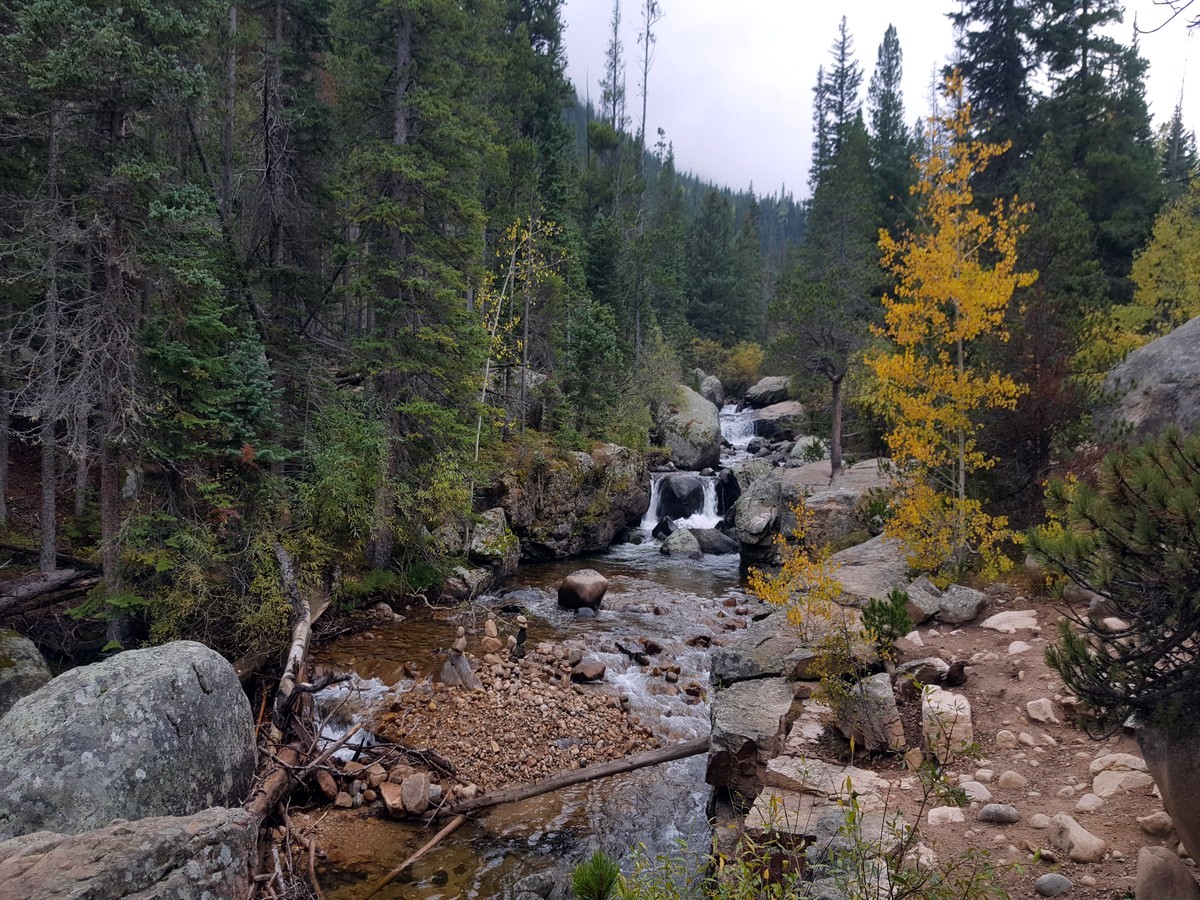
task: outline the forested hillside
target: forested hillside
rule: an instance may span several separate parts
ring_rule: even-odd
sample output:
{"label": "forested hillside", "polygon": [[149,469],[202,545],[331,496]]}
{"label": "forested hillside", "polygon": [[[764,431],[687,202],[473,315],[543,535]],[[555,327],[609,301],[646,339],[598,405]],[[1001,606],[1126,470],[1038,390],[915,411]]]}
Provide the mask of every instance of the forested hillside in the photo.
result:
{"label": "forested hillside", "polygon": [[[897,238],[929,228],[918,168],[945,147],[900,90],[903,54],[895,29],[864,63],[844,22],[813,86],[814,153],[807,198],[702,183],[646,114],[647,58],[657,16],[688,13],[647,0],[632,9],[644,28],[636,49],[613,38],[599,84],[571,86],[565,77],[561,0],[284,0],[252,5],[211,0],[11,0],[0,8],[0,519],[9,541],[39,546],[42,570],[54,570],[57,553],[96,554],[103,582],[81,614],[104,618],[110,642],[198,635],[230,655],[279,640],[288,622],[272,545],[282,540],[312,579],[333,579],[343,601],[439,585],[461,552],[444,534],[469,532],[481,493],[513,463],[608,441],[645,451],[652,443],[651,407],[696,365],[742,391],[763,372],[801,376],[795,386],[839,443],[859,452],[878,442],[887,415],[863,358],[887,340],[883,299],[900,275],[881,266],[880,229]],[[978,496],[1027,513],[1046,475],[1083,432],[1096,379],[1127,350],[1198,314],[1196,144],[1179,111],[1159,130],[1148,115],[1138,46],[1108,37],[1121,8],[1113,0],[967,1],[954,15],[963,88],[944,102],[971,105],[971,131],[954,137],[1002,148],[969,182],[977,209],[1023,205],[1011,250],[1027,279],[971,351],[973,366],[1021,385],[1012,403],[986,408],[978,445],[999,463],[981,473]]]}

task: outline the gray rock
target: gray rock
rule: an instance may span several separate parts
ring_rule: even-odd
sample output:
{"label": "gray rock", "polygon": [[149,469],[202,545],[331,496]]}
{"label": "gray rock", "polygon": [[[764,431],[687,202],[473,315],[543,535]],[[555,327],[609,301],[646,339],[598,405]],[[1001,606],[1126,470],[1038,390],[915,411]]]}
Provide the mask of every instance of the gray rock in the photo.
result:
{"label": "gray rock", "polygon": [[721,436],[718,411],[712,403],[688,387],[679,385],[676,400],[655,404],[654,420],[659,436],[671,459],[679,468],[696,471],[719,465]]}
{"label": "gray rock", "polygon": [[905,588],[907,584],[907,566],[902,545],[898,541],[886,540],[880,535],[861,544],[833,554],[830,561],[838,566],[837,575],[845,590],[841,601],[862,604],[873,597],[883,599],[893,587]]}
{"label": "gray rock", "polygon": [[471,536],[469,555],[471,561],[491,566],[498,576],[510,575],[516,571],[520,555],[520,544],[518,539],[509,528],[503,508],[497,507],[480,513]]}
{"label": "gray rock", "polygon": [[430,783],[428,775],[422,772],[418,772],[405,777],[401,785],[401,798],[403,806],[406,812],[412,815],[421,815],[428,809],[430,801]]}
{"label": "gray rock", "polygon": [[798,633],[787,621],[784,613],[773,613],[757,621],[752,622],[725,645],[713,650],[710,675],[713,683],[724,684],[766,677],[794,678],[797,663],[808,658],[809,649]]}
{"label": "gray rock", "polygon": [[571,573],[563,579],[558,588],[557,601],[559,606],[568,609],[590,608],[594,610],[599,609],[609,584],[608,579],[595,570],[584,568]]}
{"label": "gray rock", "polygon": [[729,788],[753,799],[760,787],[761,770],[780,750],[785,732],[785,722],[793,701],[792,685],[782,678],[760,678],[754,680],[738,682],[717,692],[712,707],[712,723],[709,755],[706,772],[706,782],[710,785]]}
{"label": "gray rock", "polygon": [[41,830],[75,833],[90,830],[119,817],[132,820],[161,815],[189,815],[209,806],[239,804],[250,791],[255,768],[253,724],[249,702],[230,664],[214,651],[196,642],[178,642],[154,648],[124,652],[98,664],[70,670],[16,703],[3,720],[0,736],[0,839]]}
{"label": "gray rock", "polygon": [[668,517],[674,519],[686,518],[702,510],[704,503],[704,486],[700,476],[690,472],[664,474],[658,481],[658,509],[653,511],[656,517]]}
{"label": "gray rock", "polygon": [[696,536],[690,529],[680,528],[664,539],[660,547],[660,553],[670,556],[680,556],[692,559],[700,559],[703,555],[700,544]]}
{"label": "gray rock", "polygon": [[943,622],[949,624],[964,624],[975,620],[983,611],[986,606],[986,597],[982,592],[959,585],[950,585],[939,599],[937,617]]}
{"label": "gray rock", "polygon": [[1089,832],[1070,816],[1062,812],[1051,818],[1052,832],[1049,839],[1053,846],[1067,853],[1071,860],[1077,862],[1099,862],[1104,856],[1107,846],[1103,839]]}
{"label": "gray rock", "polygon": [[9,630],[0,630],[0,719],[10,709],[17,700],[33,692],[52,679],[49,667],[33,642],[17,632]]}
{"label": "gray rock", "polygon": [[743,560],[754,563],[773,562],[777,559],[778,551],[775,538],[779,531],[781,503],[781,475],[778,470],[768,469],[748,485],[744,487],[734,507],[733,513],[737,538],[741,546]]}
{"label": "gray rock", "polygon": [[739,552],[739,542],[714,528],[692,528],[691,532],[696,539],[702,552],[706,554],[721,555]]}
{"label": "gray rock", "polygon": [[[777,441],[792,442],[797,435],[802,435],[807,430],[808,418],[803,406],[798,400],[784,400],[758,409],[753,415],[755,434],[766,442]],[[794,447],[789,443],[782,446],[776,445],[775,449],[786,455]]]}
{"label": "gray rock", "polygon": [[1014,806],[1008,804],[990,803],[982,807],[978,814],[979,821],[1001,824],[1011,824],[1020,820],[1020,814]]}
{"label": "gray rock", "polygon": [[869,750],[894,750],[903,748],[905,740],[903,726],[892,689],[891,677],[885,672],[858,681],[851,689],[838,710],[838,726],[845,736],[855,741],[858,747]]}
{"label": "gray rock", "polygon": [[1135,900],[1200,900],[1200,889],[1191,873],[1174,853],[1162,847],[1142,847],[1139,851],[1137,863],[1135,891]]}
{"label": "gray rock", "polygon": [[1153,437],[1168,427],[1177,427],[1186,435],[1195,433],[1200,425],[1200,317],[1196,317],[1169,333],[1132,352],[1123,362],[1111,370],[1103,383],[1102,394],[1109,399],[1097,408],[1094,419],[1106,436],[1127,435],[1136,440]]}
{"label": "gray rock", "polygon": [[710,402],[720,411],[725,406],[725,392],[720,380],[714,375],[706,375],[700,383],[699,388],[699,392],[704,398]]}
{"label": "gray rock", "polygon": [[598,660],[591,658],[580,660],[571,670],[571,681],[583,683],[589,683],[602,681],[606,673],[606,666]]}
{"label": "gray rock", "polygon": [[247,897],[250,889],[250,864],[256,850],[257,830],[249,815],[242,809],[211,808],[187,817],[152,817],[133,822],[117,822],[100,829],[70,835],[40,831],[0,843],[0,896],[44,900],[120,900],[209,900]]}
{"label": "gray rock", "polygon": [[556,887],[556,881],[554,875],[549,872],[540,872],[521,878],[514,886],[514,890],[518,893],[528,893],[540,898],[547,898]]}
{"label": "gray rock", "polygon": [[1036,879],[1034,885],[1035,892],[1041,896],[1050,897],[1060,896],[1070,891],[1074,886],[1072,881],[1064,875],[1057,873],[1047,873]]}
{"label": "gray rock", "polygon": [[744,400],[745,407],[762,408],[787,400],[791,378],[787,376],[769,376],[763,378],[756,384],[747,390]]}

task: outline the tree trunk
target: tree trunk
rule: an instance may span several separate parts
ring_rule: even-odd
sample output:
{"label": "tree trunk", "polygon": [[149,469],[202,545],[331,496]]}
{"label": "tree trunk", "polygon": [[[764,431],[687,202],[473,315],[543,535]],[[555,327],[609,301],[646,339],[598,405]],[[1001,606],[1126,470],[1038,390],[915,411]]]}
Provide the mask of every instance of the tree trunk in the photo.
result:
{"label": "tree trunk", "polygon": [[831,465],[831,476],[837,476],[843,470],[842,451],[843,401],[842,388],[844,376],[839,376],[831,380],[832,402],[832,419],[830,453]]}
{"label": "tree trunk", "polygon": [[[119,460],[115,450],[107,441],[102,443],[99,463],[100,471],[100,514],[101,536],[100,556],[105,593],[110,596],[118,595],[121,589],[119,541],[120,507]],[[129,614],[114,610],[108,624],[106,636],[109,642],[116,642],[124,647],[129,635]]]}
{"label": "tree trunk", "polygon": [[264,167],[268,209],[268,233],[267,238],[271,310],[281,310],[280,297],[282,288],[281,273],[283,254],[283,231],[282,114],[283,0],[275,0],[273,7],[273,29],[263,77],[262,115]]}
{"label": "tree trunk", "polygon": [[50,573],[56,570],[57,551],[56,536],[56,490],[57,486],[56,455],[57,430],[56,423],[50,420],[45,420],[40,430],[41,452],[41,494],[39,570],[43,573]]}
{"label": "tree trunk", "polygon": [[221,125],[221,148],[220,201],[226,220],[231,219],[233,202],[233,160],[234,124],[236,105],[236,85],[237,63],[236,37],[237,33],[237,5],[234,1],[230,6],[224,38],[224,102],[223,119]]}
{"label": "tree trunk", "polygon": [[[8,524],[7,494],[11,440],[10,387],[8,369],[8,354],[4,353],[4,358],[0,358],[0,528],[6,528]],[[4,320],[7,321],[11,313],[11,304],[6,302]]]}
{"label": "tree trunk", "polygon": [[89,411],[82,408],[76,412],[75,440],[76,450],[76,463],[73,498],[74,504],[74,513],[76,517],[82,516],[85,511],[89,470],[90,440]]}

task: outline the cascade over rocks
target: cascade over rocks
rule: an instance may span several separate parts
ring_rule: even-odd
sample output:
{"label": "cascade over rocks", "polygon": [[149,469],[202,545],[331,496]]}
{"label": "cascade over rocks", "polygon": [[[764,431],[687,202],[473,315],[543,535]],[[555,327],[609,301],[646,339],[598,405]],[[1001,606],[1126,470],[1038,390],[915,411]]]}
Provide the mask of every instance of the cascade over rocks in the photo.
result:
{"label": "cascade over rocks", "polygon": [[558,605],[563,608],[575,610],[582,608],[598,610],[609,585],[608,579],[593,569],[585,568],[573,572],[564,578],[559,586],[557,596]]}
{"label": "cascade over rocks", "polygon": [[722,555],[735,553],[739,552],[739,545],[736,540],[714,528],[694,528],[689,529],[698,542],[701,551],[706,554]]}
{"label": "cascade over rocks", "polygon": [[608,548],[622,528],[641,519],[649,504],[649,488],[645,458],[634,450],[606,443],[589,453],[577,452],[559,454],[534,465],[531,470],[519,470],[505,474],[494,489],[494,503],[504,509],[510,528],[520,541],[520,558],[525,561],[559,559]]}
{"label": "cascade over rocks", "polygon": [[73,834],[39,831],[0,843],[0,896],[14,898],[116,900],[123,898],[170,898],[174,900],[208,900],[245,897],[249,895],[251,862],[257,847],[257,827],[250,814],[239,808],[210,808],[187,817],[152,817],[130,822],[118,822],[96,830]]}
{"label": "cascade over rocks", "polygon": [[697,473],[681,472],[661,476],[658,482],[659,493],[657,515],[664,516],[674,519],[684,519],[702,510],[704,503],[704,488],[702,479]]}
{"label": "cascade over rocks", "polygon": [[656,402],[653,412],[654,423],[661,442],[667,448],[669,457],[678,468],[695,471],[718,467],[720,460],[721,434],[718,410],[712,403],[686,386],[680,385],[675,400]]}
{"label": "cascade over rocks", "polygon": [[9,630],[0,630],[0,718],[20,699],[33,692],[51,680],[51,673],[45,660],[32,641],[17,632]]}
{"label": "cascade over rocks", "polygon": [[4,718],[0,738],[0,839],[45,830],[74,834],[105,825],[115,818],[135,820],[152,816],[189,815],[207,807],[239,804],[250,791],[255,769],[253,722],[249,702],[230,663],[200,643],[183,641],[143,650],[126,651],[98,664],[72,669],[16,703]]}
{"label": "cascade over rocks", "polygon": [[787,376],[767,376],[747,390],[744,400],[744,406],[755,408],[763,408],[787,400],[791,378]]}
{"label": "cascade over rocks", "polygon": [[1109,398],[1096,409],[1095,420],[1102,433],[1112,437],[1128,437],[1138,440],[1153,437],[1170,427],[1177,427],[1185,436],[1200,431],[1200,317],[1196,317],[1167,334],[1132,352],[1125,360],[1110,371],[1103,384],[1102,397]]}
{"label": "cascade over rocks", "polygon": [[700,559],[703,554],[700,543],[694,533],[690,529],[679,528],[667,537],[663,542],[660,548],[662,554],[670,556],[681,556],[693,559]]}

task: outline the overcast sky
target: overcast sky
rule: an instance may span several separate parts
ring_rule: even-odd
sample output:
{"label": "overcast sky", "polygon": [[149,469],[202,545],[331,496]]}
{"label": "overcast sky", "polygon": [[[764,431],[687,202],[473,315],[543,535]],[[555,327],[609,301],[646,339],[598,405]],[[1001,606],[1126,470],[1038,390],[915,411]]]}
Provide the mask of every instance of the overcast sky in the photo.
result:
{"label": "overcast sky", "polygon": [[[652,144],[659,126],[674,144],[678,166],[721,184],[741,189],[752,183],[759,194],[775,192],[783,184],[798,197],[805,194],[811,143],[812,90],[818,66],[828,64],[839,21],[844,13],[864,75],[863,98],[875,63],[877,49],[888,23],[895,24],[904,56],[904,96],[908,121],[927,114],[933,72],[945,63],[954,43],[946,12],[959,7],[953,0],[856,0],[842,3],[789,0],[659,0],[664,16],[655,28],[657,38],[650,75],[647,130]],[[1142,55],[1149,61],[1148,96],[1156,125],[1170,117],[1183,85],[1185,124],[1194,131],[1200,123],[1200,58],[1200,36],[1189,36],[1181,17],[1156,33],[1140,36]],[[566,0],[568,74],[582,96],[598,101],[613,0]],[[622,34],[626,63],[627,110],[635,129],[641,112],[639,32],[641,21],[637,0],[622,0]],[[1161,24],[1167,15],[1153,0],[1126,0],[1126,17],[1117,34],[1126,43],[1132,34],[1134,13],[1142,30]]]}

